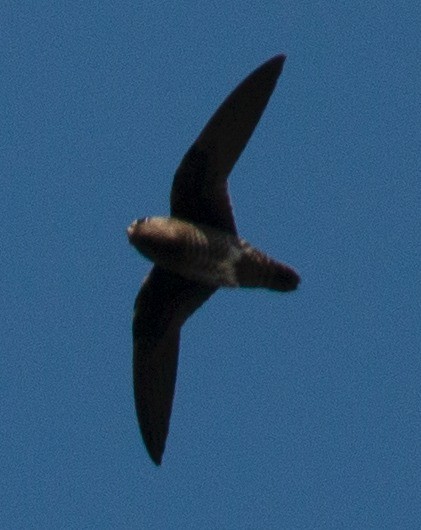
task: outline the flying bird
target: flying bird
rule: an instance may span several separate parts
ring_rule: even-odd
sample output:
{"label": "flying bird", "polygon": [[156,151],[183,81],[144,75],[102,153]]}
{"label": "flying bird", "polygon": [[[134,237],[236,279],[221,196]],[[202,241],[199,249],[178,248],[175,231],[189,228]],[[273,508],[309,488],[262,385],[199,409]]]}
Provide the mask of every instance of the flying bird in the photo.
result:
{"label": "flying bird", "polygon": [[147,451],[155,464],[161,464],[169,428],[176,378],[181,326],[219,287],[260,287],[280,291],[295,290],[300,280],[298,274],[290,267],[271,258],[252,246],[238,235],[230,203],[227,184],[227,178],[253,132],[270,98],[283,67],[285,55],[277,55],[263,64],[244,79],[219,107],[185,155],[175,174],[170,197],[171,217],[147,217],[133,222],[127,229],[129,241],[139,252],[155,264],[143,283],[135,301],[133,323],[133,365],[135,406],[141,432]]}

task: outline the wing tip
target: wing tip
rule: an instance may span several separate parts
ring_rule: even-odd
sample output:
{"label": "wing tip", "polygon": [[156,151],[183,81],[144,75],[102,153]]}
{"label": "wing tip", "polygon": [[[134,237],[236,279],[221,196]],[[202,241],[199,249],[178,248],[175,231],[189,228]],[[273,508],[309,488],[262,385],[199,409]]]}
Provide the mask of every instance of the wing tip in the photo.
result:
{"label": "wing tip", "polygon": [[271,59],[269,60],[273,60],[277,62],[283,63],[286,59],[286,54],[282,53],[278,53]]}
{"label": "wing tip", "polygon": [[286,59],[286,55],[281,53],[276,55],[270,59],[265,63],[268,67],[270,66],[276,73],[276,77],[279,77],[283,69],[284,64]]}
{"label": "wing tip", "polygon": [[150,454],[151,459],[153,462],[157,467],[161,466],[162,460],[162,455],[157,455],[153,456]]}
{"label": "wing tip", "polygon": [[165,448],[165,442],[159,444],[152,442],[143,435],[144,433],[142,432],[144,443],[148,454],[153,463],[157,466],[161,465],[164,452]]}

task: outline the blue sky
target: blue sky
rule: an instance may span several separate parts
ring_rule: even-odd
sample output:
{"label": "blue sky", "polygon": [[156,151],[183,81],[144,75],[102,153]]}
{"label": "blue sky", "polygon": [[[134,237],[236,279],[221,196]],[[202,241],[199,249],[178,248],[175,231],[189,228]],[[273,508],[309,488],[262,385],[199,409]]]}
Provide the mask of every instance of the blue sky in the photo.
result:
{"label": "blue sky", "polygon": [[[2,52],[1,229],[0,479],[2,503],[1,528],[418,528],[421,517],[421,436],[420,121],[420,5],[413,1],[381,2],[191,2],[8,2],[2,9]],[[299,290],[289,295],[257,290],[221,290],[190,319],[183,330],[175,402],[167,447],[161,469],[151,464],[141,441],[134,410],[131,374],[131,315],[135,294],[151,265],[128,245],[125,228],[136,217],[168,214],[171,179],[184,153],[223,98],[253,69],[278,52],[288,55],[284,71],[259,126],[230,177],[230,190],[239,232],[254,245],[297,268],[303,280]]]}

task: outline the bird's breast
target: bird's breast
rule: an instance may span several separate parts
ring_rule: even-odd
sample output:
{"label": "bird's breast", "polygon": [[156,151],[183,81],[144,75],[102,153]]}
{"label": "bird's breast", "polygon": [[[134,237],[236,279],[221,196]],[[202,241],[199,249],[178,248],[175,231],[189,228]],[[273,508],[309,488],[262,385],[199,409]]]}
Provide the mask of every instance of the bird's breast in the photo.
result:
{"label": "bird's breast", "polygon": [[128,229],[129,240],[143,255],[158,265],[187,278],[211,285],[220,286],[237,286],[235,266],[242,254],[241,241],[236,236],[202,225],[194,224],[174,218],[152,217],[138,221],[134,221]]}

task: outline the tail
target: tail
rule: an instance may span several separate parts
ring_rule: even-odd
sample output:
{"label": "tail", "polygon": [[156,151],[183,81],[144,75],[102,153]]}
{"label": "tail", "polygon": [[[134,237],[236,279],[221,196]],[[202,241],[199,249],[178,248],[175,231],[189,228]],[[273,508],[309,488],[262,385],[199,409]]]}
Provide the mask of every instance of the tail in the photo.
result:
{"label": "tail", "polygon": [[293,269],[286,265],[271,258],[262,252],[246,244],[243,248],[243,252],[240,259],[236,264],[236,276],[239,286],[246,287],[260,287],[284,292],[296,289],[300,281],[300,277]]}

